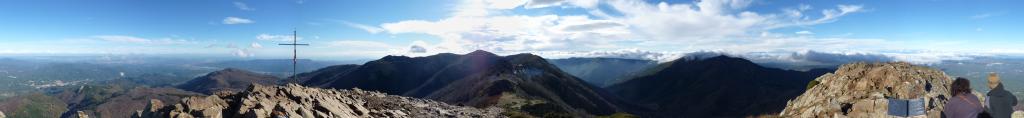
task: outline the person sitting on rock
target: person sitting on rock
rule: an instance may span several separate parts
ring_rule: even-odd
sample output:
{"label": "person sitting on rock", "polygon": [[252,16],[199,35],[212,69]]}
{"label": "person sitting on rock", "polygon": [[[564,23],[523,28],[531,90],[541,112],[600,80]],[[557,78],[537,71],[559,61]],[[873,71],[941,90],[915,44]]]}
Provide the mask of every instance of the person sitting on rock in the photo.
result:
{"label": "person sitting on rock", "polygon": [[990,73],[988,79],[988,86],[991,90],[987,94],[987,101],[988,113],[994,118],[1010,118],[1014,111],[1012,107],[1017,104],[1017,98],[1012,94],[1008,91],[1004,89],[997,74],[995,73]]}
{"label": "person sitting on rock", "polygon": [[944,106],[943,113],[944,116],[950,118],[976,118],[981,113],[983,113],[983,109],[982,105],[979,101],[978,97],[972,94],[971,93],[970,83],[969,80],[959,77],[954,81],[950,87],[951,95],[952,96],[946,105]]}

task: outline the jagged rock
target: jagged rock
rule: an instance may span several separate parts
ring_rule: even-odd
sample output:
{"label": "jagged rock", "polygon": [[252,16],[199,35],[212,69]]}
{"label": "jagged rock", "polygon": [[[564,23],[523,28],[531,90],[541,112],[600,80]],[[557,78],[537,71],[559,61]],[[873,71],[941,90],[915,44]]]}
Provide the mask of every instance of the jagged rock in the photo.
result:
{"label": "jagged rock", "polygon": [[834,72],[816,78],[819,84],[811,88],[795,99],[788,102],[787,106],[780,115],[784,117],[887,117],[888,103],[887,98],[904,99],[910,99],[923,98],[925,102],[925,114],[929,117],[939,117],[943,108],[949,97],[949,85],[953,82],[951,78],[941,71],[921,66],[915,66],[904,62],[882,63],[867,63],[859,62],[844,65]]}
{"label": "jagged rock", "polygon": [[154,112],[158,112],[160,108],[164,107],[163,102],[157,99],[151,99],[149,105],[148,103],[144,110],[137,110],[132,116],[132,118],[150,118],[165,117]]}
{"label": "jagged rock", "polygon": [[2,111],[0,111],[0,118],[6,118],[6,117]]}
{"label": "jagged rock", "polygon": [[81,111],[77,111],[77,113],[76,118],[89,118],[89,117],[85,112]]}
{"label": "jagged rock", "polygon": [[358,89],[352,90],[339,90],[312,88],[303,87],[295,84],[290,84],[283,86],[265,86],[253,83],[247,90],[234,94],[220,94],[212,96],[183,98],[181,102],[171,106],[157,107],[161,106],[159,100],[155,100],[144,110],[139,111],[133,116],[146,117],[173,117],[177,118],[202,117],[256,117],[260,118],[276,116],[297,117],[393,117],[399,118],[406,117],[499,117],[503,109],[495,108],[480,109],[476,108],[448,105],[441,102],[391,95],[377,92],[363,91]]}

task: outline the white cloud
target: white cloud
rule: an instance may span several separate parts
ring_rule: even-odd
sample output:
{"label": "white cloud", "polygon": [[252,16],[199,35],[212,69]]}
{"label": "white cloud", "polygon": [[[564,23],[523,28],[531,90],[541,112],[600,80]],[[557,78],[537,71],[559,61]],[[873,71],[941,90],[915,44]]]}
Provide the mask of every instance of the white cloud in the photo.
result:
{"label": "white cloud", "polygon": [[256,9],[249,7],[246,3],[240,2],[233,2],[234,5],[241,10],[249,11],[253,11]]}
{"label": "white cloud", "polygon": [[255,22],[249,19],[247,19],[236,17],[227,17],[221,22],[224,24],[246,24],[253,23]]}
{"label": "white cloud", "polygon": [[92,37],[97,38],[105,41],[120,42],[139,43],[143,43],[151,41],[147,39],[130,36],[114,35],[101,35],[99,36],[94,36]]}
{"label": "white cloud", "polygon": [[344,21],[341,22],[344,23],[344,24],[351,27],[360,29],[374,34],[384,31],[384,29],[378,27],[361,24]]}
{"label": "white cloud", "polygon": [[[466,0],[455,7],[450,17],[436,20],[410,20],[381,24],[380,28],[385,32],[392,34],[415,33],[432,35],[440,38],[439,42],[429,43],[417,41],[410,46],[422,47],[429,54],[445,52],[463,53],[479,49],[500,53],[529,53],[568,54],[580,56],[593,56],[597,55],[660,60],[670,59],[682,53],[666,54],[640,50],[678,51],[687,52],[707,50],[725,51],[739,53],[748,53],[766,51],[778,51],[823,50],[828,51],[861,50],[881,50],[893,45],[899,45],[883,39],[868,39],[825,37],[815,37],[812,31],[798,31],[793,34],[772,33],[777,29],[810,26],[838,21],[842,16],[865,11],[863,5],[839,5],[815,9],[809,5],[803,4],[779,9],[780,12],[762,12],[746,11],[757,1],[741,0],[703,0],[690,3],[672,4],[663,2],[653,3],[636,0],[602,1],[590,0],[550,0],[506,1],[496,2],[484,0]],[[527,10],[539,8],[560,6],[564,9],[582,9],[588,12],[581,14],[557,14],[519,15],[512,9],[522,6]],[[631,49],[621,50],[625,47],[638,47],[642,49]],[[610,51],[590,51],[576,52],[582,50],[612,50]],[[598,9],[598,5],[606,5],[610,7]]]}
{"label": "white cloud", "polygon": [[660,62],[666,62],[671,61],[683,56],[686,53],[675,51],[651,51],[633,48],[629,49],[602,50],[582,51],[562,51],[558,50],[550,51],[517,52],[495,53],[501,55],[507,55],[523,53],[531,53],[545,58],[554,59],[564,58],[581,57],[595,57],[612,58],[633,59],[648,60],[652,60]]}
{"label": "white cloud", "polygon": [[232,55],[244,58],[253,57],[255,56],[255,54],[249,50],[247,49],[235,49],[232,54]]}
{"label": "white cloud", "polygon": [[484,3],[485,1],[488,5],[487,6],[488,8],[499,9],[512,9],[521,5],[527,1],[525,0],[483,0]]}
{"label": "white cloud", "polygon": [[600,47],[606,44],[611,40],[627,38],[629,33],[625,25],[614,21],[592,19],[586,16],[563,16],[551,15],[533,16],[515,15],[509,16],[474,17],[469,16],[461,17],[453,17],[436,21],[430,21],[414,20],[382,24],[382,28],[392,34],[405,33],[423,33],[441,37],[442,41],[438,45],[454,52],[466,52],[478,49],[494,51],[552,50],[557,49],[584,48]]}
{"label": "white cloud", "polygon": [[339,40],[337,41],[333,41],[328,43],[327,45],[331,47],[342,47],[350,49],[372,50],[388,50],[399,49],[399,47],[384,43],[380,42],[372,41],[348,40]]}
{"label": "white cloud", "polygon": [[148,44],[157,44],[161,45],[176,44],[185,44],[192,43],[192,42],[187,40],[181,39],[163,38],[153,39],[149,39],[132,36],[118,35],[99,35],[95,36],[90,37],[97,40],[98,40],[110,42],[129,43]]}
{"label": "white cloud", "polygon": [[795,34],[802,35],[810,35],[815,34],[813,32],[804,30],[805,31],[801,31],[795,32]]}
{"label": "white cloud", "polygon": [[992,17],[1001,15],[1003,13],[983,13],[981,14],[977,14],[969,17],[969,19],[975,20],[984,19]]}
{"label": "white cloud", "polygon": [[[265,41],[269,41],[286,42],[292,42],[293,38],[293,35],[280,35],[264,34],[260,34],[256,36],[256,39]],[[302,40],[303,38],[304,37],[299,37],[295,40]]]}
{"label": "white cloud", "polygon": [[[812,18],[803,14],[811,9],[811,5],[800,5],[778,14],[744,11],[754,1],[740,0],[706,0],[687,4],[649,3],[642,1],[608,1],[604,2],[587,0],[568,1],[564,0],[505,1],[499,2],[481,0],[466,0],[461,4],[457,5],[451,17],[433,21],[423,20],[411,20],[382,24],[380,28],[392,34],[411,33],[420,33],[436,36],[442,39],[433,47],[425,47],[433,51],[466,52],[478,49],[494,51],[509,51],[513,52],[526,51],[610,49],[621,48],[621,42],[638,42],[659,45],[687,43],[684,45],[709,45],[714,47],[733,46],[738,42],[751,42],[755,45],[769,46],[778,41],[813,43],[817,40],[801,41],[790,41],[809,38],[770,39],[766,40],[756,36],[761,33],[769,32],[773,29],[798,26],[802,27],[836,21],[840,17],[852,13],[863,11],[861,5],[838,5],[833,9],[822,9],[820,18]],[[584,15],[518,15],[507,10],[523,5],[526,9],[556,6],[569,6],[574,8],[587,9],[589,14],[597,18]],[[594,5],[603,3],[609,5],[611,9],[597,9]],[[376,31],[375,27],[363,27],[372,33]],[[607,15],[606,11],[616,12],[622,15]],[[808,31],[799,34],[809,35],[814,34]],[[832,43],[842,43],[842,41],[832,41]]]}
{"label": "white cloud", "polygon": [[321,47],[317,47],[315,46],[311,48],[320,48],[320,50],[328,50],[330,51],[325,51],[307,52],[307,53],[319,55],[340,56],[347,57],[378,58],[382,56],[389,55],[397,55],[404,54],[408,53],[408,47],[398,46],[382,42],[375,41],[361,40],[336,40],[334,41],[327,42]]}
{"label": "white cloud", "polygon": [[252,42],[250,46],[250,48],[259,49],[259,48],[263,48],[264,47],[260,44],[256,42]]}
{"label": "white cloud", "polygon": [[556,6],[561,4],[562,3],[566,1],[564,0],[531,0],[523,7],[528,8],[540,8],[552,6]]}

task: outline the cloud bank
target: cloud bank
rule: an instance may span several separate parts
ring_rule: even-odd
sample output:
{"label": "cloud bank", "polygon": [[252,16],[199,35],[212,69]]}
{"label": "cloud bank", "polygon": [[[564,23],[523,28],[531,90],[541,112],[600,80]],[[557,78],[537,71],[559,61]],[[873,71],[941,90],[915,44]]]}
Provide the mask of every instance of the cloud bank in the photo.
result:
{"label": "cloud bank", "polygon": [[[843,4],[814,9],[809,5],[799,5],[778,10],[779,12],[760,13],[746,10],[757,1],[745,0],[705,0],[688,3],[679,3],[651,2],[635,0],[600,1],[594,0],[540,0],[518,1],[463,0],[457,5],[449,17],[437,20],[409,20],[380,24],[380,31],[392,34],[425,34],[438,37],[441,41],[426,45],[419,45],[425,49],[436,52],[446,52],[463,53],[478,49],[499,52],[534,52],[629,49],[639,47],[643,50],[672,51],[724,50],[739,51],[785,50],[790,51],[817,49],[836,49],[875,44],[884,41],[876,39],[817,38],[812,31],[800,31],[793,35],[774,33],[774,29],[801,27],[806,27],[838,21],[842,17],[864,11],[864,6]],[[526,15],[513,12],[517,10],[551,9],[588,11],[581,14],[538,14]],[[348,25],[376,33],[378,27],[350,24]],[[608,6],[602,9],[597,6]]]}

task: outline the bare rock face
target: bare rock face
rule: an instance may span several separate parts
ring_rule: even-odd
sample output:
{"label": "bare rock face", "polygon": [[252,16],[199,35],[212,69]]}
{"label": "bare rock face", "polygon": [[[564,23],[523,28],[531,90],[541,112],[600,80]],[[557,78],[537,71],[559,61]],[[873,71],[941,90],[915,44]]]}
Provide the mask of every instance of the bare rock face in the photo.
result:
{"label": "bare rock face", "polygon": [[213,96],[184,98],[181,102],[168,106],[163,106],[159,100],[153,100],[146,108],[135,113],[133,117],[171,117],[180,118],[203,117],[236,117],[259,118],[282,116],[291,117],[343,117],[347,118],[352,117],[450,117],[499,117],[503,109],[495,108],[482,109],[449,105],[440,102],[392,95],[387,95],[383,93],[358,90],[339,90],[312,88],[303,87],[295,84],[290,84],[283,86],[266,86],[253,84],[247,90],[234,94],[218,94]]}
{"label": "bare rock face", "polygon": [[81,111],[77,111],[77,113],[76,118],[89,118],[89,117],[85,112]]}
{"label": "bare rock face", "polygon": [[786,107],[780,115],[784,117],[888,117],[888,98],[899,99],[923,99],[926,117],[939,117],[943,108],[949,97],[949,85],[953,82],[951,78],[941,71],[921,66],[915,66],[905,62],[882,63],[866,63],[860,62],[843,65],[835,72],[816,78],[819,84],[812,87],[795,99],[788,102]]}

